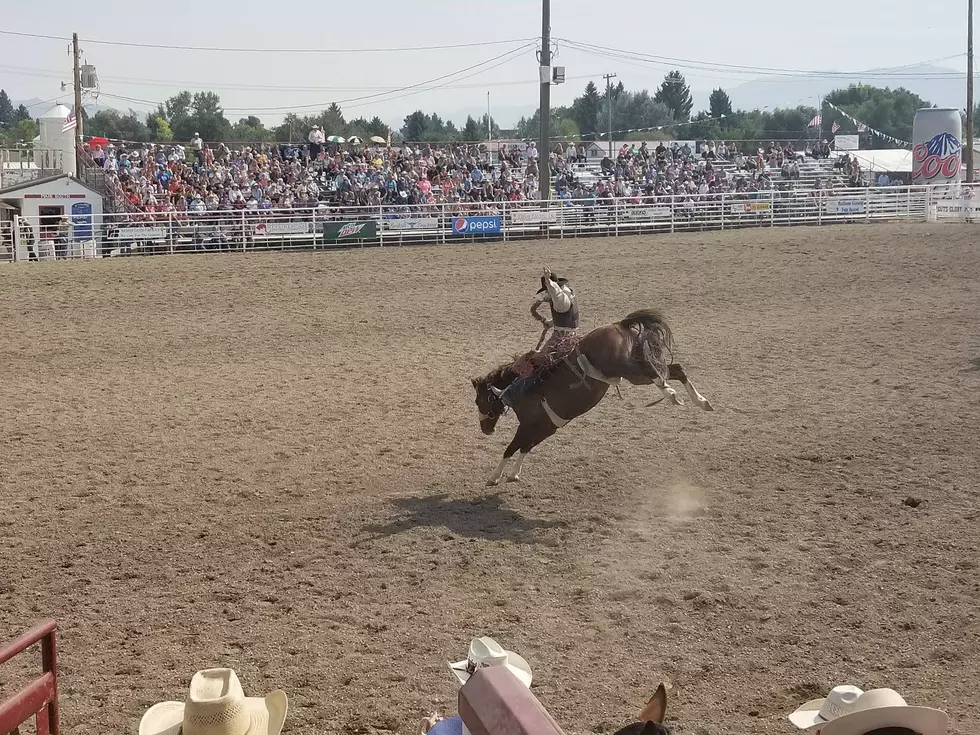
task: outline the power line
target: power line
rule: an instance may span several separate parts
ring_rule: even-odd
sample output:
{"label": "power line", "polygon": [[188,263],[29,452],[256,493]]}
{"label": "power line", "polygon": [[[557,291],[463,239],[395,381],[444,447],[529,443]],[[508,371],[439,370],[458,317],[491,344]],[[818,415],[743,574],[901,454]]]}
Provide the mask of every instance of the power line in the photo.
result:
{"label": "power line", "polygon": [[[205,81],[189,81],[109,76],[100,76],[100,82],[115,83],[130,86],[146,86],[188,89],[274,92],[357,92],[366,91],[391,92],[398,91],[398,87],[367,86],[353,87],[284,86],[278,85],[230,84]],[[535,79],[524,79],[493,82],[486,82],[455,85],[441,85],[419,89],[483,89],[489,87],[536,85]],[[56,70],[0,65],[0,73],[42,78],[62,78],[66,73]],[[600,74],[597,73],[566,77],[566,80],[578,80],[593,79]]]}
{"label": "power line", "polygon": [[926,62],[917,62],[889,70],[863,71],[843,71],[809,70],[741,65],[702,61],[647,54],[591,44],[568,39],[560,39],[572,48],[586,53],[623,60],[630,60],[652,65],[678,67],[720,73],[762,76],[788,76],[821,78],[872,77],[903,79],[921,78],[926,79],[958,79],[964,77],[961,72],[934,72],[904,73],[900,71],[922,64],[948,60],[964,56],[957,54]]}
{"label": "power line", "polygon": [[[249,53],[274,53],[278,54],[291,53],[317,54],[324,53],[382,53],[423,52],[478,47],[526,42],[534,40],[530,38],[514,39],[417,47],[363,48],[328,48],[308,49],[286,48],[274,49],[268,48],[208,47],[161,44],[151,44],[131,42],[85,39],[82,43],[121,47],[190,51]],[[70,37],[12,31],[0,30],[0,34],[21,37],[62,41],[71,41]]]}
{"label": "power line", "polygon": [[[489,71],[515,59],[518,54],[534,45],[530,43],[474,65],[419,83],[377,93],[344,99],[305,105],[258,108],[223,108],[224,112],[251,112],[294,112],[300,110],[322,110],[333,104],[346,105],[350,109],[378,102],[387,102],[434,89],[442,88],[447,85],[428,86],[436,82],[454,77],[465,79]],[[123,101],[154,106],[159,106],[160,102],[110,93],[103,91],[100,96]],[[400,92],[408,92],[408,94],[389,96]],[[474,72],[465,76],[459,76],[467,72]],[[386,99],[376,99],[381,97],[387,97]],[[363,102],[370,99],[373,102]]]}

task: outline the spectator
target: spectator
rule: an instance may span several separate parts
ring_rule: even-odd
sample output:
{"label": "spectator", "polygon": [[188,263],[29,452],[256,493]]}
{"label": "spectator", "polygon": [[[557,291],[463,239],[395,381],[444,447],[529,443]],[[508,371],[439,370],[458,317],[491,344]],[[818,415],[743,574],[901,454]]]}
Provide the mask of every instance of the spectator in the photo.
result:
{"label": "spectator", "polygon": [[800,729],[809,731],[813,735],[945,735],[948,725],[948,716],[944,711],[920,706],[909,706],[896,691],[886,688],[863,691],[859,687],[848,685],[840,685],[833,688],[827,697],[808,701],[788,716],[790,721]]}
{"label": "spectator", "polygon": [[313,160],[319,160],[322,147],[325,141],[325,136],[319,125],[314,125],[308,136],[309,148],[309,158]]}
{"label": "spectator", "polygon": [[204,151],[203,153],[204,143],[198,132],[195,132],[191,142],[191,147],[198,161],[198,165],[203,167],[204,163]]}
{"label": "spectator", "polygon": [[199,671],[192,677],[185,702],[168,701],[155,704],[146,711],[139,724],[139,735],[240,735],[280,735],[287,713],[287,694],[279,688],[262,697],[246,697],[235,671],[225,668],[214,668]]}
{"label": "spectator", "polygon": [[[527,662],[519,655],[511,651],[504,650],[493,638],[482,637],[471,640],[467,659],[449,665],[450,669],[460,684],[465,684],[473,673],[480,668],[495,666],[503,666],[510,670],[521,683],[530,689],[532,678],[532,672]],[[422,720],[421,731],[423,735],[463,735],[463,720],[457,715],[449,718],[442,718],[434,714]]]}

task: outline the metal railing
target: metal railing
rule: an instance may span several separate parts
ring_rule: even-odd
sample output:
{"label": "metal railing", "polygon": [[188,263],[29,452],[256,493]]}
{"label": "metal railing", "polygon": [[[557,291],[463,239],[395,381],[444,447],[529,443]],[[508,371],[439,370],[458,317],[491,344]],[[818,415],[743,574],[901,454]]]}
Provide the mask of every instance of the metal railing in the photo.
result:
{"label": "metal railing", "polygon": [[8,661],[37,643],[41,643],[41,674],[6,700],[0,700],[0,733],[17,733],[20,726],[34,717],[36,735],[59,735],[58,698],[58,674],[56,644],[56,621],[48,620],[5,645],[0,646],[0,665]]}
{"label": "metal railing", "polygon": [[772,191],[692,197],[673,196],[624,199],[554,200],[549,202],[450,203],[413,206],[327,207],[281,210],[232,210],[216,212],[147,212],[73,216],[67,224],[57,218],[20,218],[13,230],[15,260],[28,260],[27,245],[32,243],[40,260],[192,252],[314,249],[454,242],[614,236],[637,234],[904,220],[921,221],[947,218],[975,221],[974,199],[948,198],[943,187],[886,187],[853,189]]}

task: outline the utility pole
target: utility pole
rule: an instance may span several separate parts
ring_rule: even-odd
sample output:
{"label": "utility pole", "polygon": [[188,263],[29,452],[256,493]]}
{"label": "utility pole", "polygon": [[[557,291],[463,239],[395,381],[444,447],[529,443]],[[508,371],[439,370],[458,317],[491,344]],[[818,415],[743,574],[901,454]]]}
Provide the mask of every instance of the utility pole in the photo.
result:
{"label": "utility pole", "polygon": [[967,81],[967,100],[966,123],[967,130],[966,139],[967,143],[966,150],[967,183],[974,183],[974,166],[973,162],[974,156],[974,111],[973,88],[974,61],[973,54],[973,19],[974,15],[973,8],[974,4],[973,0],[968,0]]}
{"label": "utility pole", "polygon": [[612,127],[612,113],[611,80],[618,76],[615,74],[607,74],[602,76],[606,81],[607,113],[608,152],[609,157],[612,158],[613,154]]}
{"label": "utility pole", "polygon": [[76,122],[75,131],[76,172],[78,169],[77,162],[82,150],[83,122],[82,107],[82,93],[80,73],[80,55],[78,34],[73,32],[73,75],[74,97],[74,105]]}
{"label": "utility pole", "polygon": [[488,128],[487,132],[488,136],[488,154],[490,151],[489,147],[492,142],[492,119],[491,114],[490,91],[487,91],[487,122]]}
{"label": "utility pole", "polygon": [[[539,140],[539,197],[542,202],[550,199],[550,88],[551,82],[550,70],[546,77],[540,79],[540,117]],[[543,75],[541,68],[550,67],[551,60],[550,47],[550,0],[542,0],[542,30],[541,47],[539,63],[539,75]]]}

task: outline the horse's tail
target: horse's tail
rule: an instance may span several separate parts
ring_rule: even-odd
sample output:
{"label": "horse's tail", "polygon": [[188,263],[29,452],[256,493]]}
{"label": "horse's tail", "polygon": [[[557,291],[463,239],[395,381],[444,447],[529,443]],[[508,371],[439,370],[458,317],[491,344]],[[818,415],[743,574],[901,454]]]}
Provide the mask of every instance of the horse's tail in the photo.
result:
{"label": "horse's tail", "polygon": [[655,370],[657,374],[666,379],[668,372],[668,365],[672,358],[673,337],[671,327],[662,313],[652,309],[643,309],[632,313],[618,323],[624,329],[639,327],[638,345],[639,351],[639,359]]}

